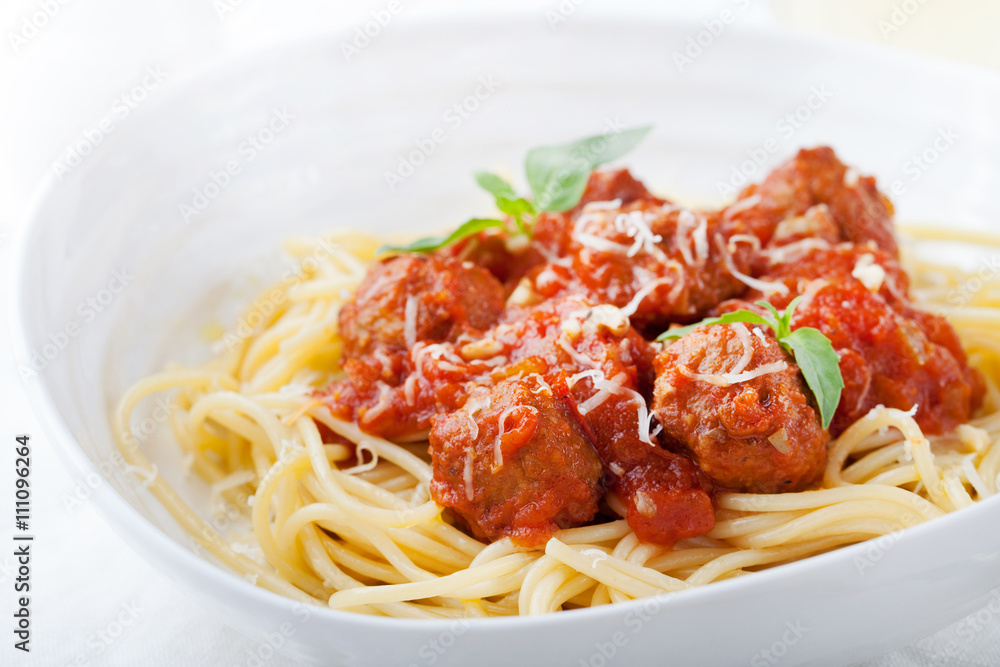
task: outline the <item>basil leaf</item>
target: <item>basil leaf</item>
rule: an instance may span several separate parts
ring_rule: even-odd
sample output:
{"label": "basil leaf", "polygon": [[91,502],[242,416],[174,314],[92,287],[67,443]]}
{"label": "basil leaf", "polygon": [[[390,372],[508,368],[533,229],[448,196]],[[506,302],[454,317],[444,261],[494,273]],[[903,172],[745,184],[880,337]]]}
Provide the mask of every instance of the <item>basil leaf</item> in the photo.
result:
{"label": "basil leaf", "polygon": [[773,318],[766,318],[770,327],[774,332],[779,341],[783,335],[787,335],[788,331],[782,328],[783,314],[767,301],[759,300],[754,304],[764,308],[772,314]]}
{"label": "basil leaf", "polygon": [[598,135],[559,145],[535,148],[528,153],[525,163],[525,170],[536,207],[539,211],[563,211],[574,207],[581,198],[591,171],[598,166],[618,158],[630,151],[650,130],[652,126],[643,126],[608,136]]}
{"label": "basil leaf", "polygon": [[660,342],[682,337],[698,328],[718,324],[730,324],[739,322],[763,325],[773,328],[773,324],[766,318],[756,313],[746,310],[740,310],[726,313],[719,317],[708,318],[697,323],[683,327],[666,331],[655,339]]}
{"label": "basil leaf", "polygon": [[785,309],[779,321],[781,330],[779,337],[783,339],[792,333],[791,324],[791,320],[794,312],[799,303],[804,299],[804,295],[801,295],[794,298]]}
{"label": "basil leaf", "polygon": [[525,221],[525,216],[531,216],[535,215],[535,207],[531,202],[523,198],[509,198],[498,195],[496,202],[498,209],[512,218],[517,226],[518,230],[523,234],[529,234],[529,223]]}
{"label": "basil leaf", "polygon": [[405,252],[414,252],[427,253],[445,247],[485,229],[497,227],[506,228],[505,224],[502,220],[475,218],[467,221],[447,236],[437,236],[421,238],[407,245],[401,246],[384,245],[378,249],[376,255],[388,252],[398,253]]}
{"label": "basil leaf", "polygon": [[499,176],[490,172],[481,171],[474,174],[475,179],[478,184],[493,195],[498,209],[513,219],[520,233],[529,234],[530,221],[525,221],[525,216],[534,216],[536,212],[534,205],[526,199],[518,197],[512,186]]}
{"label": "basil leaf", "polygon": [[517,199],[518,196],[513,187],[502,178],[494,173],[483,171],[475,172],[474,177],[478,185],[489,192],[498,200],[501,198],[512,199]]}
{"label": "basil leaf", "polygon": [[816,399],[819,408],[823,428],[828,429],[839,404],[844,384],[839,365],[839,359],[829,339],[817,329],[810,327],[800,327],[782,338],[782,343],[790,347],[806,382]]}

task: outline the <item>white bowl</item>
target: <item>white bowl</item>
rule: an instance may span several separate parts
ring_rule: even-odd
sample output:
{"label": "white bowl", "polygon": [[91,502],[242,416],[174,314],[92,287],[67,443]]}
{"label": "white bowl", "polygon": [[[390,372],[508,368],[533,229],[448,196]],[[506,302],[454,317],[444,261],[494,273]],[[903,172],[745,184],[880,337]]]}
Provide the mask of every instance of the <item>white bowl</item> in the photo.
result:
{"label": "white bowl", "polygon": [[[383,619],[301,606],[254,586],[196,552],[182,531],[135,477],[116,464],[108,414],[128,385],[171,360],[191,363],[209,355],[196,333],[209,321],[231,323],[239,305],[282,272],[278,250],[284,237],[346,226],[385,231],[436,229],[490,209],[469,175],[476,168],[508,167],[516,174],[528,147],[600,132],[608,122],[656,123],[655,131],[628,160],[635,173],[665,195],[714,202],[733,169],[745,167],[755,181],[801,146],[831,143],[851,165],[901,187],[895,197],[900,218],[985,228],[1000,218],[1000,202],[993,187],[1000,179],[1000,82],[988,74],[866,47],[848,46],[774,32],[743,32],[730,25],[716,38],[703,26],[645,22],[597,23],[575,15],[550,32],[543,20],[392,24],[348,63],[340,48],[347,34],[264,53],[185,84],[133,114],[73,171],[42,185],[19,261],[14,339],[18,364],[45,366],[24,383],[39,417],[76,474],[108,473],[93,500],[124,538],[166,574],[219,611],[232,625],[301,659],[330,664],[625,664],[666,659],[679,664],[845,663],[913,641],[978,608],[1000,578],[1000,500],[994,499],[895,536],[658,600],[531,618],[493,619],[468,625]],[[151,434],[142,447],[186,498],[203,510],[206,489],[179,473],[177,452],[149,404]],[[243,142],[275,119],[275,108],[294,115],[251,160]],[[434,151],[393,191],[384,176],[421,145]],[[683,53],[690,40],[703,45],[701,55],[679,70],[674,53]],[[223,189],[209,186],[231,159],[241,168]],[[195,189],[207,197],[204,210],[186,222],[179,205],[195,205]],[[464,119],[450,108],[463,102],[477,109]],[[911,156],[925,154],[928,167],[918,168]],[[444,142],[428,139],[436,128],[443,129]]]}

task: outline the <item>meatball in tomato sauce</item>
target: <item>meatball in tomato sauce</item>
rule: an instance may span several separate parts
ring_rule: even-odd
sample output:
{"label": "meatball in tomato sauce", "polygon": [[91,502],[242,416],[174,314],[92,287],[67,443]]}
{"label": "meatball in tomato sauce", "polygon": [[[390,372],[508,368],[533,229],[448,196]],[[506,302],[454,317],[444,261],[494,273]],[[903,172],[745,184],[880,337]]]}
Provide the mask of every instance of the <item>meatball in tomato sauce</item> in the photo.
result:
{"label": "meatball in tomato sauce", "polygon": [[657,375],[653,409],[667,435],[674,439],[708,476],[723,487],[744,492],[769,493],[806,489],[820,476],[825,464],[829,434],[822,428],[817,412],[811,404],[798,369],[773,337],[742,323],[715,325],[693,331],[667,347],[655,360]]}
{"label": "meatball in tomato sauce", "polygon": [[465,331],[488,329],[497,321],[504,307],[504,294],[502,286],[488,271],[471,263],[438,256],[405,254],[391,257],[374,265],[360,285],[353,300],[345,305],[339,316],[340,333],[344,342],[344,356],[350,358],[372,352],[379,344],[394,350],[406,350],[419,341],[452,341]]}
{"label": "meatball in tomato sauce", "polygon": [[915,411],[914,418],[926,433],[943,433],[968,420],[982,399],[983,383],[978,371],[969,367],[952,328],[943,318],[913,310],[897,310],[858,280],[825,282],[794,312],[793,327],[808,326],[816,328],[829,338],[840,359],[840,366],[845,385],[840,405],[831,426],[831,432],[838,435],[877,405]]}
{"label": "meatball in tomato sauce", "polygon": [[434,472],[430,490],[434,499],[460,517],[475,535],[493,540],[508,537],[521,546],[542,546],[555,530],[587,523],[596,515],[603,492],[603,466],[564,382],[508,380],[473,394],[461,410],[435,418],[429,437]]}

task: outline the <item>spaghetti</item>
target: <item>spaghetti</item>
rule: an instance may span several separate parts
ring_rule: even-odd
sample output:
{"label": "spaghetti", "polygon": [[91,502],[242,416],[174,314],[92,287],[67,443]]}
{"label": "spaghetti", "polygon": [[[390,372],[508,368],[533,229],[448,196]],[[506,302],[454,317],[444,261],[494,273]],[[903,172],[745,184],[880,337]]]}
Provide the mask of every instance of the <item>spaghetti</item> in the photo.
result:
{"label": "spaghetti", "polygon": [[[987,385],[983,403],[976,417],[946,435],[926,436],[910,411],[876,406],[830,442],[820,488],[789,493],[718,493],[714,528],[705,535],[681,540],[672,547],[642,542],[624,518],[559,530],[539,548],[523,547],[506,538],[490,542],[475,538],[447,518],[430,493],[433,470],[424,433],[412,441],[394,441],[367,433],[356,423],[333,416],[317,392],[343,377],[338,317],[374,259],[379,240],[346,232],[316,240],[292,239],[287,248],[300,262],[301,278],[283,283],[249,306],[244,321],[261,320],[251,332],[223,337],[218,355],[200,368],[173,368],[142,379],[127,392],[114,412],[113,429],[126,461],[147,475],[146,485],[202,549],[261,587],[295,599],[360,613],[424,619],[537,614],[618,602],[687,589],[800,559],[896,531],[952,512],[998,492],[1000,485],[1000,334],[1000,294],[988,288],[970,292],[960,306],[950,296],[973,277],[951,266],[910,259],[913,293],[921,306],[947,315]],[[242,509],[252,529],[254,547],[221,535],[200,517],[156,471],[131,434],[144,398],[164,391],[175,391],[170,425],[192,471],[211,486],[214,496]],[[1000,244],[1000,240],[915,227],[906,234],[913,239]],[[604,501],[621,518],[628,513],[620,498],[609,492]]]}

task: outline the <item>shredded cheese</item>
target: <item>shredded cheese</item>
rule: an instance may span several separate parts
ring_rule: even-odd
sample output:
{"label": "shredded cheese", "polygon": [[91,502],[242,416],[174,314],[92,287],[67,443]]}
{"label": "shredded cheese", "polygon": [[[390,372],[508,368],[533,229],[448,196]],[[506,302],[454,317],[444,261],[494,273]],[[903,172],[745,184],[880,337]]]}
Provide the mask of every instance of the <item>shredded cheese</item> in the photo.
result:
{"label": "shredded cheese", "polygon": [[641,515],[647,518],[655,517],[657,513],[657,509],[654,500],[644,491],[641,490],[636,492],[633,498],[634,503],[637,510]]}
{"label": "shredded cheese", "polygon": [[633,316],[637,311],[639,306],[645,298],[660,286],[672,283],[674,285],[671,291],[668,295],[668,300],[675,302],[684,286],[686,277],[682,266],[677,262],[672,260],[668,260],[668,267],[674,271],[676,276],[675,278],[665,277],[659,278],[650,282],[645,285],[637,292],[626,306],[620,309],[621,313],[627,317]]}
{"label": "shredded cheese", "polygon": [[376,404],[366,410],[362,416],[362,420],[369,423],[382,414],[391,407],[390,394],[391,391],[389,386],[380,380],[375,381],[379,392],[378,400]]}
{"label": "shredded cheese", "polygon": [[736,215],[756,206],[763,200],[760,194],[755,194],[745,199],[739,200],[734,203],[725,210],[725,218],[729,220]]}
{"label": "shredded cheese", "polygon": [[656,254],[656,244],[662,241],[662,236],[653,233],[649,225],[644,211],[632,211],[627,213],[621,213],[616,216],[614,221],[615,227],[618,231],[623,232],[630,238],[634,238],[634,243],[625,254],[629,257],[633,257],[641,250],[648,254]]}
{"label": "shredded cheese", "polygon": [[587,202],[583,207],[582,211],[585,213],[596,211],[612,210],[619,209],[622,205],[622,201],[619,197],[615,199],[607,201],[595,201]]}
{"label": "shredded cheese", "polygon": [[806,254],[814,250],[827,250],[832,247],[829,242],[823,239],[813,238],[807,238],[789,244],[762,250],[762,252],[768,259],[771,266],[788,262],[796,261]]}
{"label": "shredded cheese", "polygon": [[749,287],[760,291],[766,296],[773,293],[786,294],[790,291],[787,286],[781,283],[770,282],[754,278],[739,271],[736,267],[732,257],[727,247],[727,243],[723,240],[721,235],[716,234],[715,239],[717,247],[721,254],[726,268],[732,276]]}
{"label": "shredded cheese", "polygon": [[505,409],[500,415],[498,421],[498,435],[494,438],[493,451],[494,455],[493,470],[495,472],[503,467],[502,437],[506,431],[506,421],[509,416],[519,409],[524,408],[535,411],[535,408],[529,405],[520,404]]}
{"label": "shredded cheese", "polygon": [[532,393],[536,394],[544,392],[551,397],[554,393],[551,387],[544,378],[538,372],[527,375],[525,379],[534,379],[538,385],[537,389],[532,390]]}
{"label": "shredded cheese", "polygon": [[650,430],[653,416],[649,411],[644,398],[634,390],[623,385],[627,377],[622,371],[609,380],[601,370],[591,370],[575,374],[566,382],[571,386],[583,378],[590,378],[598,391],[592,396],[578,406],[578,411],[584,416],[605,402],[612,394],[625,396],[637,405],[637,431],[639,440],[653,446]]}
{"label": "shredded cheese", "polygon": [[582,332],[602,334],[605,330],[613,336],[622,336],[627,332],[630,323],[627,315],[615,306],[610,304],[600,304],[588,310],[582,325]]}
{"label": "shredded cheese", "polygon": [[574,349],[565,338],[560,337],[556,340],[556,344],[560,346],[573,360],[582,365],[597,369],[598,364],[592,359],[582,354]]}
{"label": "shredded cheese", "polygon": [[471,502],[474,498],[473,474],[474,470],[473,466],[475,453],[473,447],[468,447],[466,450],[464,463],[463,478],[465,489],[466,499]]}
{"label": "shredded cheese", "polygon": [[484,391],[470,397],[466,402],[465,407],[468,411],[467,415],[470,425],[471,439],[474,440],[478,438],[479,432],[478,424],[474,418],[477,413],[482,410],[488,408],[491,404],[491,399],[487,392]]}
{"label": "shredded cheese", "polygon": [[734,368],[730,371],[730,375],[737,375],[746,369],[752,359],[754,350],[752,341],[749,331],[744,323],[733,323],[732,327],[741,343],[743,347],[743,353]]}
{"label": "shredded cheese", "polygon": [[693,371],[685,365],[678,366],[678,372],[693,380],[706,382],[721,387],[726,387],[751,380],[764,375],[784,371],[789,367],[786,361],[777,361],[769,364],[765,364],[751,371],[745,371],[735,375],[727,373],[719,374],[704,374]]}
{"label": "shredded cheese", "polygon": [[768,437],[768,440],[775,449],[783,454],[787,455],[791,453],[791,447],[789,442],[787,430],[783,427],[776,432]]}
{"label": "shredded cheese", "polygon": [[411,348],[416,344],[417,334],[417,323],[419,304],[416,296],[411,295],[407,297],[404,309],[404,338],[407,348]]}
{"label": "shredded cheese", "polygon": [[878,292],[886,279],[886,273],[883,267],[875,262],[875,256],[870,253],[866,253],[859,257],[851,274],[854,278],[858,280],[871,292]]}

